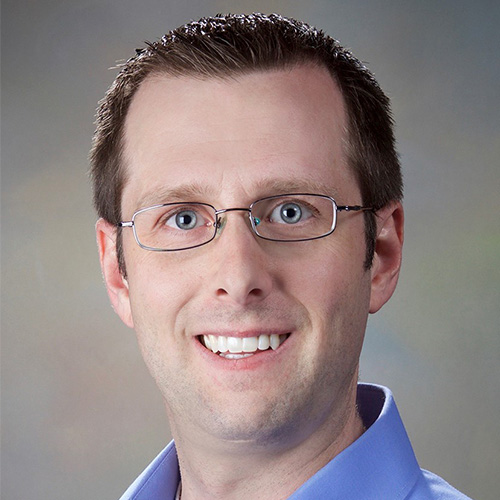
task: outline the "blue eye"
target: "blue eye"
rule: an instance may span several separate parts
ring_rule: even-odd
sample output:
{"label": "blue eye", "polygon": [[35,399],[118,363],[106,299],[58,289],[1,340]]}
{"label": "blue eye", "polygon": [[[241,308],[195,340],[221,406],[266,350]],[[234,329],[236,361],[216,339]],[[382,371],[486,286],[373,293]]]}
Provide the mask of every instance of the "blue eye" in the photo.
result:
{"label": "blue eye", "polygon": [[294,203],[287,203],[281,207],[280,212],[281,219],[285,222],[289,224],[297,223],[301,219],[302,215],[302,211],[299,205]]}
{"label": "blue eye", "polygon": [[197,213],[193,210],[183,210],[172,216],[166,221],[166,225],[173,227],[177,229],[188,230],[193,229],[199,226],[198,217]]}
{"label": "blue eye", "polygon": [[270,221],[274,222],[290,224],[297,224],[305,218],[307,218],[311,215],[310,211],[306,208],[296,203],[291,202],[287,202],[276,207],[272,212],[270,217]]}

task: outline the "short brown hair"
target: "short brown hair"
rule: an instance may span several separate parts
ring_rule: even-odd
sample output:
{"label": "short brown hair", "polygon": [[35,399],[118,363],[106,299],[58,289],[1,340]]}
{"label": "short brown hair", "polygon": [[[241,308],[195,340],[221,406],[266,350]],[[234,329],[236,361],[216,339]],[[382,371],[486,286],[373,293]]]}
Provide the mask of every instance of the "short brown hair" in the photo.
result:
{"label": "short brown hair", "polygon": [[[175,76],[195,76],[201,78],[224,78],[259,70],[282,69],[302,64],[312,63],[327,68],[341,90],[348,115],[347,159],[359,183],[363,205],[378,209],[390,202],[402,199],[402,178],[399,160],[396,150],[389,100],[369,70],[335,40],[307,24],[275,14],[252,14],[248,15],[217,15],[184,25],[166,35],[158,41],[136,50],[136,55],[123,64],[114,82],[99,105],[97,112],[96,126],[90,158],[94,193],[94,203],[99,216],[114,224],[121,220],[121,194],[125,181],[122,159],[124,124],[131,101],[143,81],[149,76],[159,74]],[[364,267],[369,268],[374,255],[376,224],[373,213],[365,212],[367,249]],[[119,231],[117,241],[120,268],[125,274],[125,265],[121,248],[121,236]]]}

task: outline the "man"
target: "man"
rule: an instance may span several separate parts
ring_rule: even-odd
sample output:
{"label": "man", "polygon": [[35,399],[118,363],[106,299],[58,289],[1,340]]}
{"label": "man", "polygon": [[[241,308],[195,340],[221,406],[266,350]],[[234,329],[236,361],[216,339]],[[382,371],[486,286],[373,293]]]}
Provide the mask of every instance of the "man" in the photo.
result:
{"label": "man", "polygon": [[131,499],[389,499],[466,498],[443,480],[419,468],[389,390],[357,383],[359,360],[368,314],[377,312],[392,295],[399,275],[403,237],[402,180],[394,141],[389,103],[370,72],[337,42],[304,24],[278,16],[219,16],[187,24],[140,51],[124,65],[99,108],[91,160],[97,210],[100,216],[96,229],[103,274],[113,307],[125,324],[135,329],[144,359],[163,396],[174,440],[122,496]]}

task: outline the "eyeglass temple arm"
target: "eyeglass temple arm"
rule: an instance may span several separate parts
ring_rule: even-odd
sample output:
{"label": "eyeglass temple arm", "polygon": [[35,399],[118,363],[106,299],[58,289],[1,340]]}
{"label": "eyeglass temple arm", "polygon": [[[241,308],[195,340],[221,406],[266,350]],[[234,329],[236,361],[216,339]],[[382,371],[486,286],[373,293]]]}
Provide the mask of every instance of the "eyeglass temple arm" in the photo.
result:
{"label": "eyeglass temple arm", "polygon": [[372,207],[368,207],[356,205],[352,206],[337,206],[337,210],[340,211],[374,211],[376,210]]}

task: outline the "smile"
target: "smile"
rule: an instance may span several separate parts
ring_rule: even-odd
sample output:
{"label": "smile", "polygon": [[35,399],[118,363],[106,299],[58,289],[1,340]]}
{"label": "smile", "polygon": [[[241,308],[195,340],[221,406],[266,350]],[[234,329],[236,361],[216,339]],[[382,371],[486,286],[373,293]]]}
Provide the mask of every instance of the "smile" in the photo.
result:
{"label": "smile", "polygon": [[226,336],[204,335],[199,337],[200,341],[204,346],[220,356],[229,359],[240,359],[252,356],[259,351],[265,351],[269,349],[275,350],[288,338],[289,334],[262,334],[258,336],[248,337],[234,337]]}

